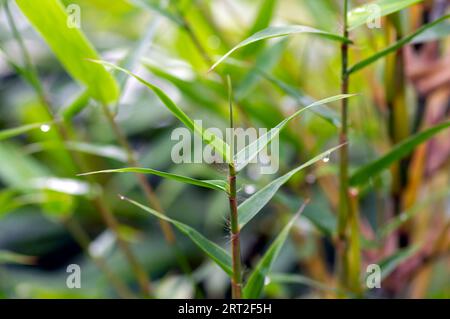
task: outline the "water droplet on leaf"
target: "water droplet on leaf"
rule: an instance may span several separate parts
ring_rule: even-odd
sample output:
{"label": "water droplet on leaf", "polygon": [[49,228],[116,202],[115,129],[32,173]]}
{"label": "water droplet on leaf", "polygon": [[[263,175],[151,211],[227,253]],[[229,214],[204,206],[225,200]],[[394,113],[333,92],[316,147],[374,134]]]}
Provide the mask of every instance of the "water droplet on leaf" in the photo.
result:
{"label": "water droplet on leaf", "polygon": [[44,124],[40,126],[40,130],[45,133],[50,131],[51,128],[50,125]]}

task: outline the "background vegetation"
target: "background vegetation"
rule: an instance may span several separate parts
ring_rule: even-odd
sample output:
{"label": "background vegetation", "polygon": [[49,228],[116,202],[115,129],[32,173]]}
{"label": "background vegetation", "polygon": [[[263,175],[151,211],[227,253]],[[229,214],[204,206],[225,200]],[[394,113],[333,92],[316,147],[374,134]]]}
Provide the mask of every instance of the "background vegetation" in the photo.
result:
{"label": "background vegetation", "polygon": [[[68,14],[57,0],[1,0],[0,31],[0,296],[4,298],[121,298],[144,297],[167,298],[226,298],[230,297],[307,298],[363,297],[370,298],[446,298],[450,297],[449,250],[450,56],[448,0],[375,0],[382,16],[380,27],[368,27],[367,1],[314,0],[88,0],[62,0]],[[261,175],[253,163],[240,170],[239,165],[175,164],[171,158],[171,131],[184,125],[192,129],[191,120],[203,120],[204,127],[230,128],[230,108],[235,127],[273,128],[288,117],[280,136],[280,171],[274,175]],[[365,283],[369,264],[380,264],[382,281],[380,289],[369,289]],[[66,286],[67,268],[71,264],[81,265],[81,289],[70,289]],[[80,176],[81,173],[138,166],[150,170]],[[81,8],[81,29],[67,27],[67,23],[77,23],[73,3]],[[301,108],[329,97],[306,111]],[[241,42],[229,56],[224,55]]]}

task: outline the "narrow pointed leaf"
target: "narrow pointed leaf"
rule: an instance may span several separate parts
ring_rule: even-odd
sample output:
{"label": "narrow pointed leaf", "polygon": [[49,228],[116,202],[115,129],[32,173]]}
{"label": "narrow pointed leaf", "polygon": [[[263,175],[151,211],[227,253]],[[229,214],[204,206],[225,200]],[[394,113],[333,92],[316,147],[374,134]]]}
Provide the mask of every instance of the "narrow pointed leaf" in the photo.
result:
{"label": "narrow pointed leaf", "polygon": [[368,164],[360,168],[353,173],[349,181],[351,185],[362,184],[385,169],[390,167],[393,163],[403,158],[409,154],[419,145],[425,142],[443,130],[450,127],[450,121],[448,121],[425,130],[414,135],[394,146],[392,150],[383,156]]}
{"label": "narrow pointed leaf", "polygon": [[413,245],[413,246],[402,249],[390,256],[382,260],[378,263],[381,269],[381,278],[382,280],[389,276],[397,267],[416,253],[419,249],[421,245]]}
{"label": "narrow pointed leaf", "polygon": [[450,198],[450,187],[429,195],[424,201],[416,204],[412,207],[395,217],[388,223],[380,229],[378,239],[382,239],[387,237],[390,234],[397,230],[415,216],[426,211],[426,207],[435,202],[446,198]]}
{"label": "narrow pointed leaf", "polygon": [[114,145],[107,145],[87,143],[71,141],[69,141],[64,144],[70,150],[71,150],[101,157],[108,158],[123,162],[127,162],[127,155],[125,151],[118,147]]}
{"label": "narrow pointed leaf", "polygon": [[84,90],[80,93],[65,107],[60,112],[62,116],[65,121],[69,121],[83,110],[88,104],[91,97],[91,95],[88,89],[87,89],[85,90]]}
{"label": "narrow pointed leaf", "polygon": [[442,39],[446,38],[450,36],[450,23],[442,23],[440,24],[434,26],[434,27],[427,29],[427,30],[416,37],[414,39],[411,43],[413,44],[422,43],[439,40]]}
{"label": "narrow pointed leaf", "polygon": [[0,131],[0,141],[3,140],[11,138],[25,133],[32,130],[40,128],[43,125],[49,125],[52,123],[47,123],[43,122],[45,123],[37,123],[29,124],[21,126]]}
{"label": "narrow pointed leaf", "polygon": [[[351,30],[357,28],[357,27],[367,23],[374,15],[374,14],[378,13],[377,18],[380,18],[387,15],[394,13],[407,8],[412,5],[424,1],[422,0],[377,0],[364,5],[359,7],[357,7],[348,12],[348,29]],[[378,9],[375,13],[374,8]]]}
{"label": "narrow pointed leaf", "polygon": [[138,0],[128,0],[134,5],[148,10],[153,11],[173,22],[179,26],[183,26],[183,20],[181,19],[176,15],[172,13],[164,7],[162,6],[158,3],[160,1]]}
{"label": "narrow pointed leaf", "polygon": [[288,123],[298,116],[303,112],[311,108],[336,101],[354,96],[354,94],[345,94],[343,95],[339,95],[324,99],[313,103],[297,111],[293,114],[281,122],[275,127],[260,137],[255,141],[251,143],[241,150],[236,154],[234,159],[236,167],[236,171],[238,172],[247,166],[275,137],[280,134],[280,131],[286,127]]}
{"label": "narrow pointed leaf", "polygon": [[270,246],[253,271],[250,276],[243,290],[243,294],[245,298],[250,299],[255,299],[260,298],[264,287],[266,278],[268,275],[284,244],[294,223],[304,208],[305,204],[300,208],[300,210],[290,221],[283,229],[274,241]]}
{"label": "narrow pointed leaf", "polygon": [[130,199],[123,197],[121,198],[142,209],[146,211],[156,217],[171,223],[183,233],[187,236],[210,258],[221,268],[229,275],[231,276],[233,272],[232,269],[232,261],[230,255],[222,248],[213,242],[209,240],[202,235],[197,231],[191,227],[185,224],[170,218],[150,208]]}
{"label": "narrow pointed leaf", "polygon": [[[256,15],[253,20],[253,22],[249,30],[246,34],[246,38],[254,34],[259,31],[269,27],[273,17],[276,13],[277,0],[262,0],[260,4]],[[243,49],[242,53],[245,57],[246,54],[254,54],[260,50],[260,46],[255,46],[251,48],[249,47]]]}
{"label": "narrow pointed leaf", "polygon": [[404,46],[408,44],[421,34],[429,29],[434,27],[439,24],[449,19],[450,15],[446,15],[436,20],[421,27],[417,30],[411,34],[399,40],[390,46],[359,62],[348,69],[348,75],[354,73],[366,67],[389,54],[394,52],[398,50]]}
{"label": "narrow pointed leaf", "polygon": [[109,74],[103,66],[90,63],[86,59],[98,59],[98,55],[93,46],[79,28],[69,26],[67,22],[69,18],[63,5],[59,0],[42,0],[38,1],[20,0],[15,1],[21,10],[31,23],[39,32],[68,72],[74,78],[85,85],[89,90],[91,95],[100,101],[106,103],[114,101],[117,99],[119,92],[117,84],[111,74]]}
{"label": "narrow pointed leaf", "polygon": [[10,251],[0,250],[0,265],[5,264],[17,264],[30,265],[34,263],[34,257],[28,256],[23,255],[11,252]]}
{"label": "narrow pointed leaf", "polygon": [[338,292],[338,289],[329,287],[328,285],[322,283],[312,279],[305,276],[294,274],[281,274],[273,274],[269,275],[270,282],[273,282],[283,284],[298,284],[307,286],[321,290],[326,291]]}
{"label": "narrow pointed leaf", "polygon": [[257,215],[262,208],[270,201],[283,184],[284,184],[294,175],[303,169],[310,166],[319,161],[341,147],[343,145],[339,145],[313,158],[295,169],[280,177],[273,181],[257,192],[252,196],[242,203],[238,208],[238,216],[239,224],[241,229],[253,218]]}
{"label": "narrow pointed leaf", "polygon": [[187,184],[218,190],[227,192],[227,182],[223,180],[199,180],[184,176],[175,174],[168,173],[152,169],[146,168],[139,168],[131,167],[129,168],[113,169],[97,171],[80,174],[78,175],[80,176],[109,173],[126,173],[149,174],[156,175],[161,177],[170,179]]}
{"label": "narrow pointed leaf", "polygon": [[317,35],[333,40],[341,42],[345,42],[350,43],[351,41],[339,35],[319,30],[311,27],[299,25],[291,25],[287,26],[275,26],[269,27],[254,34],[240,43],[234,47],[229,51],[222,57],[210,68],[209,72],[213,70],[233,53],[237,50],[248,45],[259,41],[278,37],[291,35],[304,33],[305,34],[313,34]]}
{"label": "narrow pointed leaf", "polygon": [[[262,70],[258,69],[262,76],[279,88],[284,92],[294,98],[300,104],[304,106],[314,103],[315,101],[314,99],[306,95],[301,92],[296,88],[288,84],[268,73]],[[340,114],[333,109],[325,105],[319,105],[310,110],[331,124],[336,127],[340,127],[341,123]]]}
{"label": "narrow pointed leaf", "polygon": [[180,108],[158,87],[152,84],[135,74],[130,71],[108,62],[102,61],[91,61],[97,63],[98,63],[126,73],[128,75],[133,77],[154,92],[157,96],[168,109],[175,116],[189,129],[200,136],[205,142],[209,144],[221,155],[225,162],[230,163],[230,146],[219,137],[210,133],[206,130],[199,126]]}

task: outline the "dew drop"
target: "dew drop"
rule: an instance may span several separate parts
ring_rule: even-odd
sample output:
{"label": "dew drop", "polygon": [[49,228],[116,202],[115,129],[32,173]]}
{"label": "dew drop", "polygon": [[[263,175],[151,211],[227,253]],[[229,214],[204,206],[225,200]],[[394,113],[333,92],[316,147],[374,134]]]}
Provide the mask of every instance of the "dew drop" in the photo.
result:
{"label": "dew drop", "polygon": [[49,125],[45,124],[44,124],[40,126],[40,130],[45,133],[50,131],[51,127]]}
{"label": "dew drop", "polygon": [[256,188],[255,186],[250,184],[251,185],[245,185],[244,188],[244,192],[249,195],[251,195],[256,192]]}
{"label": "dew drop", "polygon": [[328,163],[330,160],[330,154],[329,153],[327,154],[323,157],[323,162]]}

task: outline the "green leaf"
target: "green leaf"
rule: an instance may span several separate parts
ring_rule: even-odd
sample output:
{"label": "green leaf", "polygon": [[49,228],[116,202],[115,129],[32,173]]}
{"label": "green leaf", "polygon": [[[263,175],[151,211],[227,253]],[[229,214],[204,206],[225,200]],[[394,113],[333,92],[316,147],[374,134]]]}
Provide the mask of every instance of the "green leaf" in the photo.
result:
{"label": "green leaf", "polygon": [[309,278],[305,276],[294,274],[273,274],[269,275],[270,282],[278,283],[283,284],[299,284],[325,291],[338,292],[338,289],[335,288],[331,288],[326,285],[322,283]]}
{"label": "green leaf", "polygon": [[187,236],[210,258],[230,276],[232,275],[232,261],[230,255],[222,248],[216,244],[211,241],[207,239],[197,231],[191,227],[185,224],[170,218],[152,209],[132,200],[125,197],[121,196],[121,199],[125,200],[155,216],[160,219],[164,220],[171,223]]}
{"label": "green leaf", "polygon": [[346,94],[344,95],[338,95],[321,100],[313,103],[297,111],[287,118],[285,119],[276,126],[253,142],[248,145],[237,153],[234,158],[235,163],[237,172],[241,171],[245,167],[278,135],[279,135],[281,130],[285,128],[289,122],[298,116],[303,112],[311,108],[336,101],[354,96],[354,94]]}
{"label": "green leaf", "polygon": [[412,5],[424,1],[422,0],[377,0],[379,1],[374,1],[359,7],[357,7],[348,12],[348,29],[351,30],[356,28],[366,23],[376,13],[378,13],[371,10],[375,5],[380,10],[376,18],[380,18],[387,15],[397,12],[406,8]]}
{"label": "green leaf", "polygon": [[383,156],[372,162],[356,170],[351,176],[349,181],[351,185],[361,184],[378,174],[385,169],[389,167],[395,162],[402,159],[409,154],[419,145],[425,142],[446,128],[450,127],[450,121],[448,121],[425,130],[414,135],[394,146],[392,150]]}
{"label": "green leaf", "polygon": [[30,265],[34,263],[34,257],[28,256],[23,255],[11,252],[10,251],[0,250],[0,265],[3,264],[17,264]]}
{"label": "green leaf", "polygon": [[0,142],[0,163],[8,163],[8,165],[0,165],[0,179],[3,184],[18,189],[25,189],[29,188],[29,179],[44,177],[51,174],[49,168],[43,165],[36,159],[23,153],[22,149],[17,145],[4,140],[3,142]]}
{"label": "green leaf", "polygon": [[176,24],[180,27],[184,25],[183,20],[162,6],[156,1],[148,0],[128,0],[128,1],[136,6],[152,11],[153,11],[168,19]]}
{"label": "green leaf", "polygon": [[126,173],[149,174],[156,175],[161,177],[170,179],[187,184],[218,190],[222,191],[227,192],[227,182],[223,180],[199,180],[175,174],[168,173],[152,169],[146,168],[135,168],[131,167],[129,168],[113,169],[84,173],[78,175],[81,176],[108,173]]}
{"label": "green leaf", "polygon": [[248,31],[249,36],[259,31],[268,27],[270,23],[275,12],[275,8],[277,3],[277,0],[262,0],[261,3],[260,7],[256,16],[254,20],[254,22],[249,32]]}
{"label": "green leaf", "polygon": [[413,44],[422,43],[439,40],[442,39],[447,38],[450,34],[450,23],[443,23],[441,24],[435,25],[434,27],[427,29],[427,30],[416,37],[414,39],[411,43]]}
{"label": "green leaf", "polygon": [[385,238],[390,234],[397,230],[408,221],[415,216],[420,213],[424,212],[427,206],[436,201],[450,197],[450,187],[433,193],[428,196],[425,200],[421,202],[416,204],[412,207],[395,217],[380,229],[378,237],[379,240]]}
{"label": "green leaf", "polygon": [[281,40],[276,43],[263,51],[256,57],[254,65],[246,74],[244,78],[240,82],[236,91],[236,96],[237,100],[242,100],[247,97],[262,78],[260,75],[261,72],[269,72],[280,59],[282,55],[285,51],[286,45],[286,39]]}
{"label": "green leaf", "polygon": [[421,245],[413,245],[413,246],[400,250],[392,255],[382,260],[378,264],[381,269],[381,278],[382,280],[389,276],[399,265],[416,253],[419,249]]}
{"label": "green leaf", "polygon": [[[297,100],[298,103],[304,106],[311,104],[315,102],[315,100],[301,92],[296,88],[284,82],[270,74],[261,70],[258,70],[262,75],[265,78],[270,82],[281,89],[284,92],[292,97]],[[318,105],[310,110],[331,124],[336,127],[340,127],[341,123],[340,114],[333,109],[325,105]]]}
{"label": "green leaf", "polygon": [[[64,147],[68,150],[74,151],[78,152],[97,156],[105,158],[113,159],[120,162],[126,163],[128,158],[128,154],[119,147],[114,145],[85,143],[83,142],[68,141],[64,143]],[[31,144],[26,146],[27,154],[32,154],[44,151],[50,151],[56,150],[61,147],[61,144],[56,142],[52,140]]]}
{"label": "green leaf", "polygon": [[37,123],[29,124],[21,126],[0,131],[0,141],[14,137],[25,133],[31,130],[33,130],[39,128],[43,125],[51,125],[51,123],[49,122],[44,122],[42,123]]}
{"label": "green leaf", "polygon": [[[310,221],[317,229],[321,233],[325,236],[332,238],[336,231],[337,220],[335,214],[331,211],[326,198],[323,194],[319,193],[313,195],[315,200],[306,207],[302,215],[302,216]],[[293,211],[298,207],[302,201],[302,199],[299,199],[297,195],[288,195],[281,191],[276,194],[274,199],[284,206]]]}
{"label": "green leaf", "polygon": [[16,0],[18,6],[34,27],[38,30],[52,50],[68,72],[77,80],[84,84],[89,90],[91,95],[103,103],[113,102],[117,99],[119,92],[117,84],[112,75],[108,73],[104,67],[99,65],[93,65],[86,60],[91,59],[98,59],[98,55],[94,48],[79,28],[73,28],[69,27],[67,22],[69,18],[62,3],[58,0],[44,0],[38,1],[20,0]]}
{"label": "green leaf", "polygon": [[417,30],[411,34],[399,40],[390,46],[359,62],[354,65],[347,70],[348,74],[354,73],[362,69],[383,57],[391,53],[396,51],[412,41],[414,39],[421,34],[446,20],[450,18],[450,15],[446,15],[436,20],[421,27]]}
{"label": "green leaf", "polygon": [[210,68],[208,72],[210,72],[237,50],[248,45],[259,41],[277,37],[286,36],[290,35],[303,33],[308,34],[315,34],[329,39],[338,41],[343,42],[350,43],[351,41],[339,35],[323,31],[313,28],[307,26],[297,25],[290,25],[288,26],[277,26],[269,27],[254,34],[240,43],[234,47],[223,56]]}
{"label": "green leaf", "polygon": [[77,196],[88,196],[93,197],[97,195],[101,191],[95,186],[80,180],[64,178],[54,177],[39,177],[28,180],[29,185],[28,186],[32,189],[53,191],[65,194]]}
{"label": "green leaf", "polygon": [[95,155],[100,157],[113,159],[122,162],[127,162],[127,153],[120,148],[114,145],[107,145],[87,143],[71,141],[67,141],[64,146],[69,150],[80,152],[87,154]]}
{"label": "green leaf", "polygon": [[[262,0],[257,13],[249,30],[246,34],[246,37],[249,37],[259,31],[269,27],[273,17],[276,13],[277,0]],[[242,50],[243,57],[249,54],[254,54],[258,52],[261,46],[256,45],[253,47],[249,47]]]}
{"label": "green leaf", "polygon": [[89,90],[84,90],[76,96],[73,101],[70,102],[70,104],[63,108],[61,112],[62,116],[65,121],[68,121],[74,117],[78,114],[87,106],[89,101],[91,97]]}
{"label": "green leaf", "polygon": [[262,208],[269,202],[283,184],[284,184],[294,175],[303,169],[310,166],[315,163],[327,156],[342,146],[340,145],[324,152],[308,161],[295,169],[280,177],[273,181],[257,192],[252,196],[242,203],[238,208],[238,216],[239,224],[241,229],[253,218],[257,215]]}
{"label": "green leaf", "polygon": [[163,103],[172,113],[175,116],[189,129],[200,136],[205,142],[209,144],[221,155],[225,162],[230,163],[230,149],[229,145],[222,140],[222,139],[199,126],[195,124],[193,120],[189,118],[187,114],[180,108],[158,87],[148,82],[142,78],[135,74],[125,69],[110,63],[103,61],[91,61],[93,62],[105,65],[123,72],[133,77],[154,92]]}
{"label": "green leaf", "polygon": [[243,290],[243,294],[245,298],[250,299],[255,299],[260,298],[262,293],[265,282],[266,276],[268,276],[273,264],[277,258],[285,242],[294,223],[303,210],[306,205],[307,204],[303,204],[299,210],[295,215],[283,229],[274,241],[270,246],[253,271],[250,276]]}

